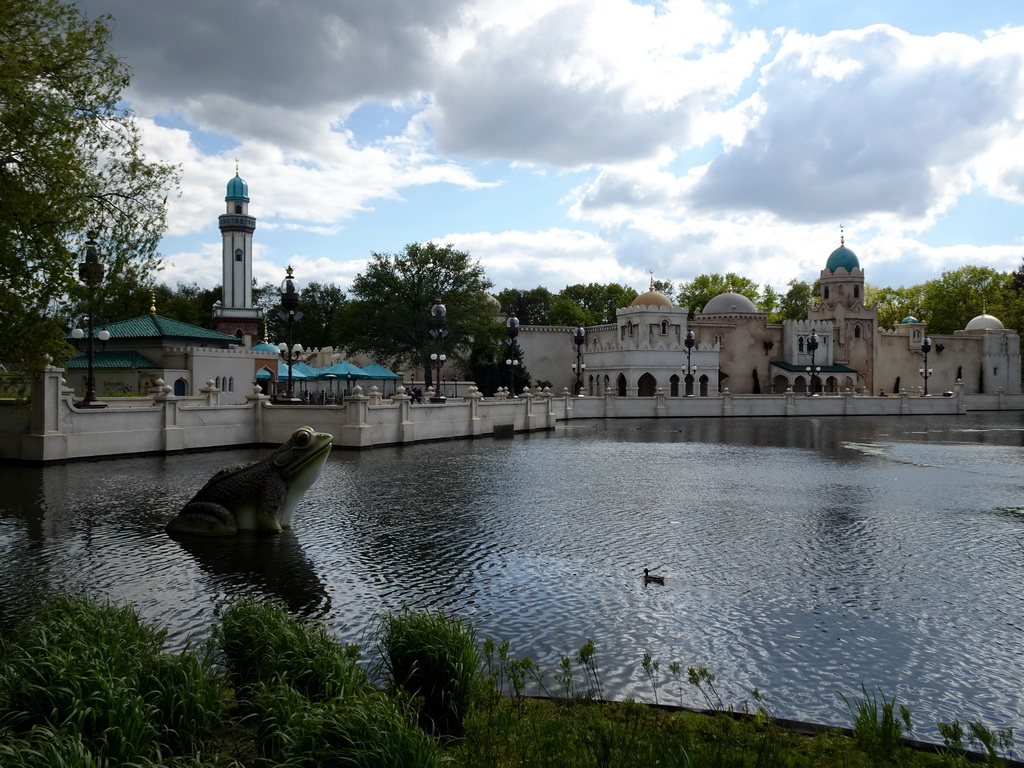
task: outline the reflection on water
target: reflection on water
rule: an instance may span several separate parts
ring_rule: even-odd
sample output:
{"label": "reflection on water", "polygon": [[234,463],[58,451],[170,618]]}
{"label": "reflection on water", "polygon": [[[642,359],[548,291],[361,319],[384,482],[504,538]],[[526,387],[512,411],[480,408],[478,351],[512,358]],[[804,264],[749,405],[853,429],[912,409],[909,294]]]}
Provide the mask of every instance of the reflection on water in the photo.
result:
{"label": "reflection on water", "polygon": [[[172,540],[162,527],[217,468],[266,455],[256,450],[68,464],[44,469],[0,468],[7,493],[0,504],[0,619],[8,627],[49,593],[72,589],[133,602],[146,618],[168,626],[173,647],[207,628],[224,598],[247,590],[280,600],[298,614],[323,617],[342,640],[363,643],[379,612],[405,605],[449,609],[474,622],[482,635],[510,641],[514,650],[548,664],[593,638],[605,686],[614,697],[654,698],[639,663],[645,651],[661,661],[706,666],[716,674],[727,702],[739,708],[758,687],[777,715],[829,723],[849,723],[849,713],[835,691],[857,695],[862,685],[896,695],[912,709],[919,736],[937,739],[936,720],[980,719],[995,728],[1020,727],[1022,721],[1024,581],[1024,418],[1019,414],[984,414],[953,418],[688,420],[587,422],[509,441],[468,441],[334,454],[300,508],[294,529],[281,536],[248,535],[225,541]],[[639,574],[646,565],[667,576],[664,587],[644,586]],[[679,700],[675,684],[665,680],[664,695]],[[689,685],[682,701],[701,705]]]}

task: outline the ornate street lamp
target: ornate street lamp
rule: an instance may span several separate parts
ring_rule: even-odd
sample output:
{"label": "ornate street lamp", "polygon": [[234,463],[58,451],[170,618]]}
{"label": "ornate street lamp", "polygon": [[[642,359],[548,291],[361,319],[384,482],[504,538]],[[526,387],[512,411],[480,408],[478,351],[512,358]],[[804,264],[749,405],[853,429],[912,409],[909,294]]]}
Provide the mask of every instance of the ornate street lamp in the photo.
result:
{"label": "ornate street lamp", "polygon": [[440,384],[441,370],[446,358],[443,352],[443,340],[448,334],[446,327],[446,317],[447,311],[445,305],[441,303],[440,298],[436,298],[435,303],[431,308],[430,323],[431,327],[427,334],[436,341],[438,346],[438,352],[431,354],[430,359],[436,367],[436,375],[434,383],[435,394],[431,399],[431,403],[444,403],[446,399],[443,394]]}
{"label": "ornate street lamp", "polygon": [[509,389],[510,393],[510,397],[516,398],[518,397],[515,393],[515,387],[514,382],[515,374],[515,370],[520,364],[520,360],[513,358],[508,358],[504,361],[509,370],[509,377],[510,385]]}
{"label": "ornate street lamp", "polygon": [[919,369],[924,381],[924,396],[928,396],[928,381],[932,373],[932,369],[928,367],[928,355],[932,347],[932,343],[930,337],[925,336],[922,342],[921,347],[923,355],[923,367]]}
{"label": "ornate street lamp", "polygon": [[684,343],[686,351],[685,390],[685,396],[693,396],[693,378],[691,367],[691,353],[695,343],[695,333],[691,330],[687,330]]}
{"label": "ornate street lamp", "polygon": [[[87,300],[88,310],[87,342],[82,342],[86,334],[79,328],[72,329],[72,335],[81,349],[83,345],[87,358],[87,375],[85,396],[80,402],[75,404],[77,408],[106,408],[106,403],[97,402],[95,391],[95,371],[96,337],[94,333],[94,322],[93,317],[95,301],[95,288],[103,279],[105,268],[99,257],[99,247],[96,241],[97,231],[90,231],[85,246],[85,253],[78,270],[80,280],[84,283],[88,290]],[[104,330],[99,333],[99,342],[104,343],[111,337],[108,331]]]}
{"label": "ornate street lamp", "polygon": [[576,362],[571,366],[576,378],[575,389],[575,396],[581,396],[583,387],[582,375],[585,370],[586,366],[581,360],[582,347],[586,339],[586,329],[579,325],[573,332],[573,341],[576,346]]}
{"label": "ornate street lamp", "polygon": [[431,402],[445,402],[446,398],[441,387],[441,371],[443,366],[446,361],[446,354],[431,353],[430,358],[435,372],[434,381],[435,395],[431,398]]}
{"label": "ornate street lamp", "polygon": [[279,319],[287,323],[287,342],[282,342],[278,345],[282,358],[288,364],[288,382],[286,399],[294,402],[293,371],[294,363],[299,362],[302,351],[301,343],[292,343],[294,322],[300,321],[303,315],[297,309],[299,302],[299,293],[296,281],[293,274],[293,269],[289,266],[286,271],[286,276],[280,287],[281,304],[284,311],[278,313]]}
{"label": "ornate street lamp", "polygon": [[818,384],[817,375],[821,368],[815,366],[815,354],[819,344],[819,340],[815,330],[813,328],[811,333],[807,340],[807,348],[811,356],[811,366],[806,369],[810,373],[811,391],[812,395],[818,391]]}

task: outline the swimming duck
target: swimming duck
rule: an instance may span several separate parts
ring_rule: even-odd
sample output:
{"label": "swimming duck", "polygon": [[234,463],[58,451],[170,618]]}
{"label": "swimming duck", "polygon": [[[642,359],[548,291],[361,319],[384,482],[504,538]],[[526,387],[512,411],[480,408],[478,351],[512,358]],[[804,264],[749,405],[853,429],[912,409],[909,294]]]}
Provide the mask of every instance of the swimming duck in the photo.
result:
{"label": "swimming duck", "polygon": [[644,574],[644,583],[649,584],[651,583],[663,585],[665,580],[663,576],[650,573],[649,569],[645,568],[643,572]]}

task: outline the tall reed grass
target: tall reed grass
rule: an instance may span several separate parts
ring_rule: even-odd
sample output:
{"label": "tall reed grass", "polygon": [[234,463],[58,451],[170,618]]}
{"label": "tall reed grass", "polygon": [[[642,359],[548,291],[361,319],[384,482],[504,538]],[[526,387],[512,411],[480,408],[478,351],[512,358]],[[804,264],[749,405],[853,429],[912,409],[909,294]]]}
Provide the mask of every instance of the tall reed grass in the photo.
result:
{"label": "tall reed grass", "polygon": [[464,720],[469,711],[480,667],[480,657],[474,629],[457,618],[438,612],[418,612],[405,609],[382,617],[376,632],[379,662],[375,668],[389,691],[402,691],[420,704],[420,723],[424,730],[446,736],[460,736],[464,731]]}

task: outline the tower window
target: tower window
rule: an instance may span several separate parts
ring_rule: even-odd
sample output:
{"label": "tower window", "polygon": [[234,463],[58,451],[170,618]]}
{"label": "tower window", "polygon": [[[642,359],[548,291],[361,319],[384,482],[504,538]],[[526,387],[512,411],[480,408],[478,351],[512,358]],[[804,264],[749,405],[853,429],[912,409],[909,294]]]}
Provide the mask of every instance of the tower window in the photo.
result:
{"label": "tower window", "polygon": [[243,260],[243,251],[240,249],[236,249],[234,253],[235,257],[235,261],[240,262]]}
{"label": "tower window", "polygon": [[823,289],[824,291],[824,299],[828,299],[830,295],[828,286]]}
{"label": "tower window", "polygon": [[854,296],[854,298],[859,298],[860,295],[859,290],[859,286],[854,286],[853,292]]}
{"label": "tower window", "polygon": [[237,203],[236,203],[234,207],[234,211],[237,215],[242,213],[242,208],[241,204]]}

